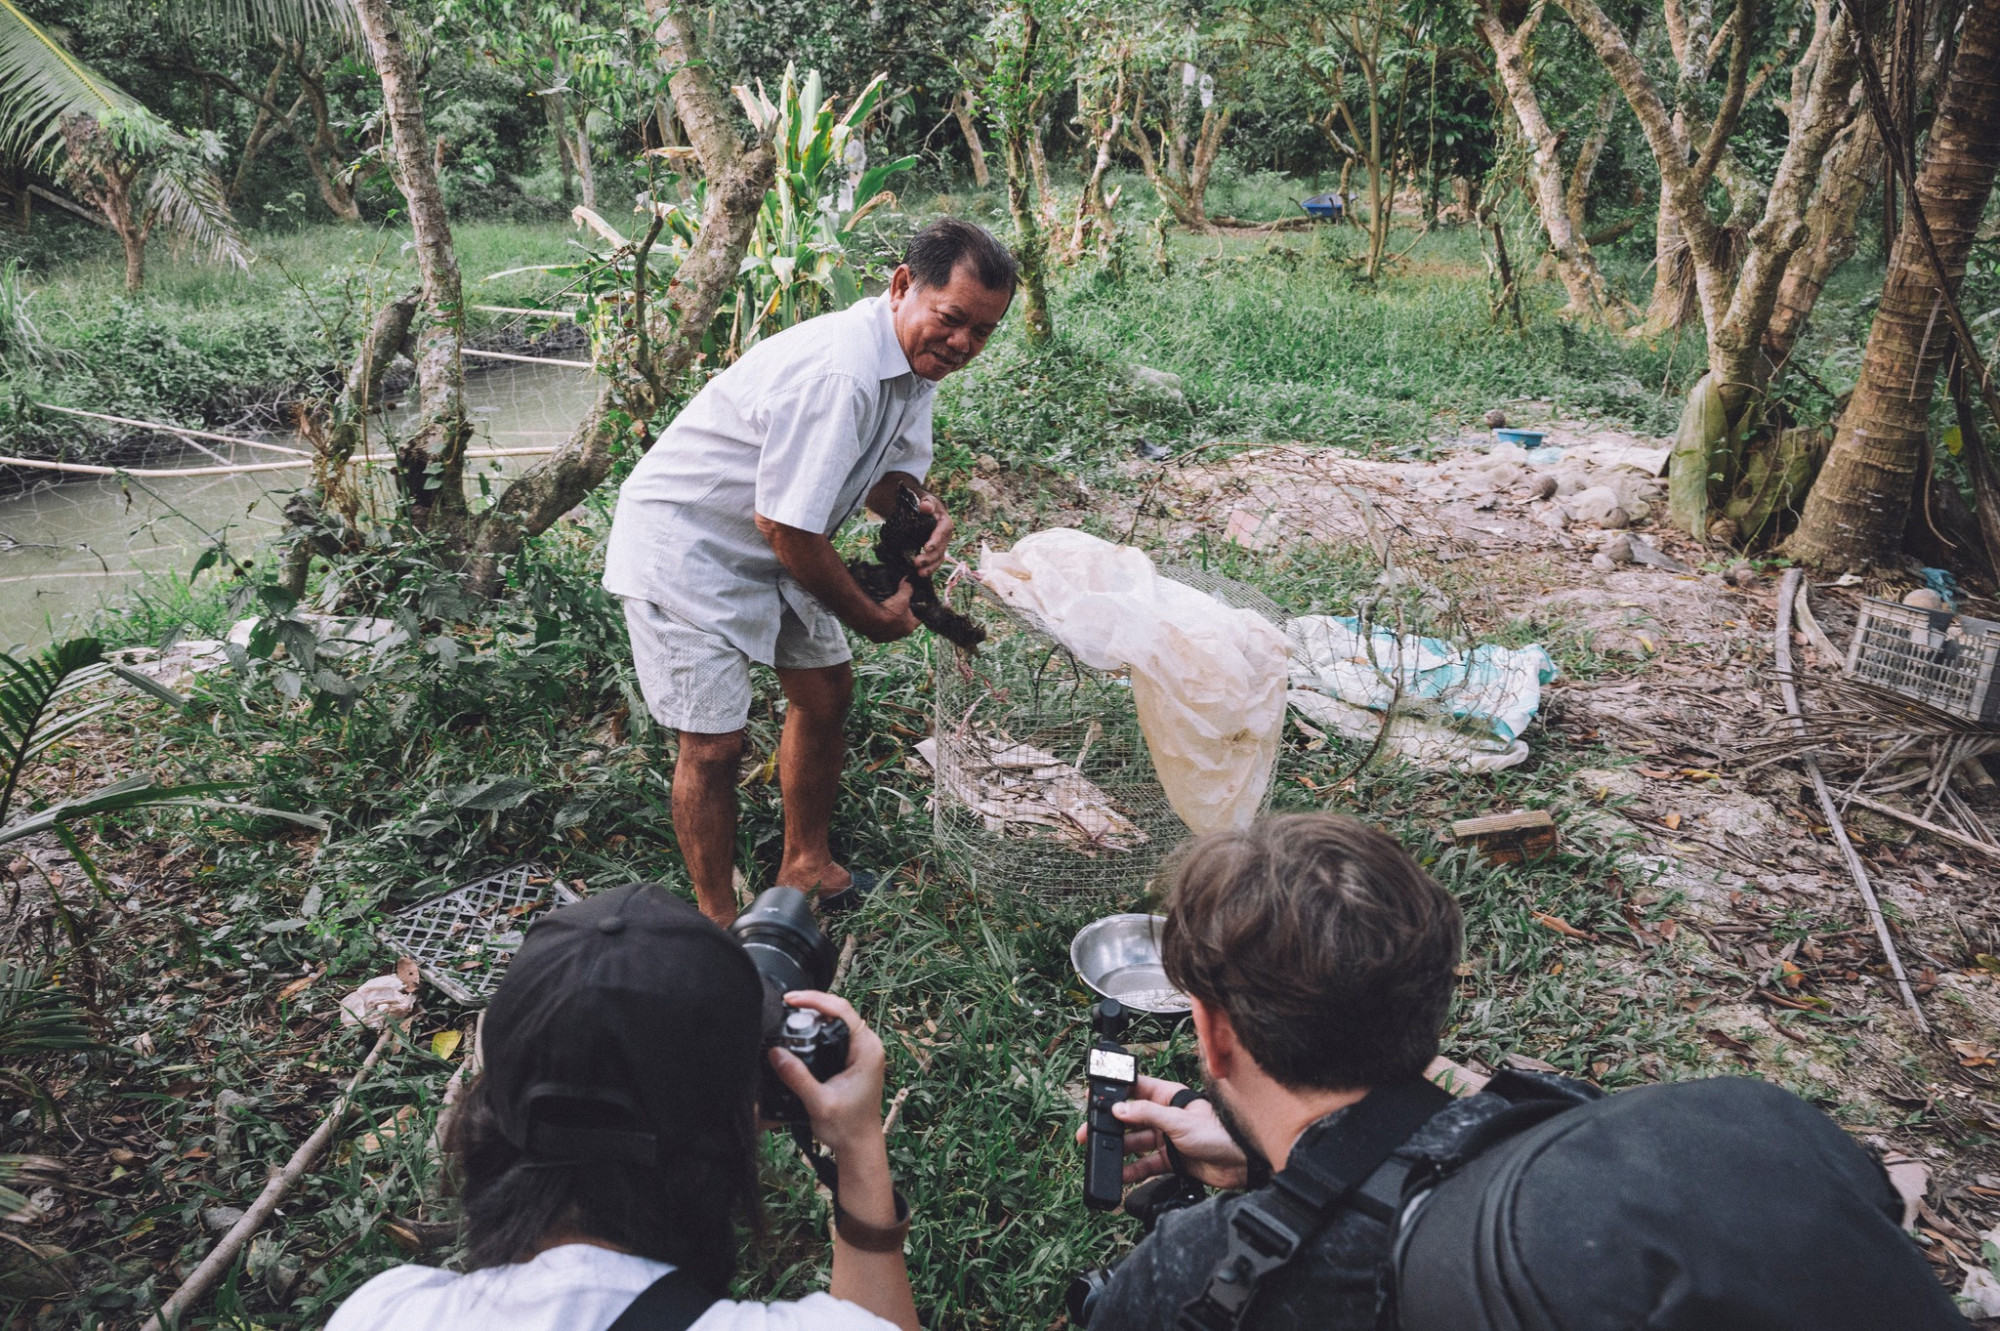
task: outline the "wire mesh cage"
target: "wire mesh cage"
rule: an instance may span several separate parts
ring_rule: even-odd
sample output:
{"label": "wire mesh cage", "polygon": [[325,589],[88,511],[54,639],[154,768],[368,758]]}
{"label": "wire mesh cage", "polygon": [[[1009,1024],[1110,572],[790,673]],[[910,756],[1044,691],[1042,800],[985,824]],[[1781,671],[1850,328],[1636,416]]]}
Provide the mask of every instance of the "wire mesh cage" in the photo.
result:
{"label": "wire mesh cage", "polygon": [[1984,724],[2000,718],[2000,687],[1995,687],[1996,669],[2000,669],[2000,622],[1870,599],[1863,600],[1845,666],[1850,676],[1927,704],[1958,718]]}
{"label": "wire mesh cage", "polygon": [[483,1005],[497,988],[508,961],[521,944],[530,925],[547,911],[582,900],[580,895],[539,864],[524,862],[393,914],[378,934],[391,949],[416,961],[425,977],[454,1000],[467,1005]]}
{"label": "wire mesh cage", "polygon": [[[1040,619],[987,595],[980,606],[991,635],[976,658],[941,661],[936,676],[934,735],[919,749],[934,770],[934,834],[940,858],[952,869],[976,881],[1049,900],[1130,896],[1152,880],[1165,856],[1190,833],[1165,796],[1140,729],[1127,673],[1096,670],[1077,660]],[[1276,603],[1252,587],[1191,568],[1161,568],[1161,574],[1282,626],[1285,617]]]}

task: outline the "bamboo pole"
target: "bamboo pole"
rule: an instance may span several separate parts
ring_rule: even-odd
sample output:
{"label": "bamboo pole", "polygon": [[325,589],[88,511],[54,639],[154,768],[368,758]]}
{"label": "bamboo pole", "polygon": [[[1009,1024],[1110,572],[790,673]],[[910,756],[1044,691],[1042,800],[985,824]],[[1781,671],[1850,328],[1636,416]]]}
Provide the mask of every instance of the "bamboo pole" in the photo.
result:
{"label": "bamboo pole", "polygon": [[491,359],[532,364],[538,364],[587,369],[597,368],[594,362],[528,356],[511,353],[479,350],[470,348],[461,348],[461,355],[470,357]]}
{"label": "bamboo pole", "polygon": [[273,1174],[258,1197],[191,1274],[143,1325],[142,1331],[162,1331],[163,1326],[175,1326],[191,1306],[209,1292],[227,1272],[246,1243],[265,1224],[287,1194],[308,1171],[328,1146],[360,1083],[373,1070],[396,1033],[394,1024],[385,1025],[370,1053],[320,1123],[282,1169]]}
{"label": "bamboo pole", "polygon": [[474,310],[528,316],[536,316],[562,320],[572,320],[576,317],[574,311],[545,310],[532,308],[476,304],[470,307]]}
{"label": "bamboo pole", "polygon": [[[284,462],[244,464],[174,469],[146,469],[111,467],[92,464],[67,463],[0,455],[0,466],[11,466],[81,475],[108,476],[130,476],[144,478],[177,478],[231,475],[310,467],[314,462],[310,459]],[[556,446],[538,446],[467,451],[468,459],[545,455],[558,451]],[[372,464],[387,462],[371,455],[360,460]]]}
{"label": "bamboo pole", "polygon": [[[1837,806],[1821,772],[1815,755],[1809,749],[1800,756],[1836,843],[1842,853],[1902,997],[1920,1031],[1927,1035],[1932,1032],[1911,986],[1864,865],[1847,834]],[[1802,581],[1802,570],[1796,567],[1786,571],[1778,593],[1775,651],[1779,682],[1787,713],[1798,733],[1804,733],[1802,707],[1794,684],[1791,642],[1794,597]]]}
{"label": "bamboo pole", "polygon": [[34,406],[44,410],[190,437],[241,445],[246,447],[310,458],[311,454],[302,449],[234,436],[78,409],[35,401]]}

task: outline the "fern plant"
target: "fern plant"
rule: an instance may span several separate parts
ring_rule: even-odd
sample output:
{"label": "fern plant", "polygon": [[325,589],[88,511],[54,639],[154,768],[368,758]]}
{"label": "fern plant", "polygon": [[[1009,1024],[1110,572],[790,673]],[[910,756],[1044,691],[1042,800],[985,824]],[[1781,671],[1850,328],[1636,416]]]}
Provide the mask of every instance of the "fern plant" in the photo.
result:
{"label": "fern plant", "polygon": [[136,671],[107,662],[100,641],[86,637],[61,642],[37,656],[22,658],[0,652],[0,846],[47,831],[55,834],[100,892],[96,870],[69,828],[76,819],[160,804],[216,807],[280,818],[323,830],[327,822],[315,816],[243,804],[223,804],[212,796],[241,785],[232,781],[165,786],[146,776],[132,776],[89,793],[52,803],[18,818],[13,817],[22,789],[22,779],[33,760],[120,700],[110,696],[74,712],[57,714],[56,703],[110,674],[176,705],[186,699]]}

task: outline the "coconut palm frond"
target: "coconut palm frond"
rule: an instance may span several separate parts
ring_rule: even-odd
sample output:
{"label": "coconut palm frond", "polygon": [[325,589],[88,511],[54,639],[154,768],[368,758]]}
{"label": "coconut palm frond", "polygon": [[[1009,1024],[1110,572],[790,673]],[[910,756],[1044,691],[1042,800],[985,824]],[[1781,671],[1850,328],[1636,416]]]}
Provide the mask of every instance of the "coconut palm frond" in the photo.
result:
{"label": "coconut palm frond", "polygon": [[76,114],[102,115],[131,105],[128,95],[72,55],[52,35],[25,14],[13,0],[0,0],[0,150],[24,156],[36,155],[50,146],[63,119]]}
{"label": "coconut palm frond", "polygon": [[211,33],[233,38],[274,36],[286,40],[304,40],[316,35],[330,33],[352,36],[357,32],[352,7],[343,0],[169,0],[160,11],[167,26],[174,31]]}
{"label": "coconut palm frond", "polygon": [[189,242],[215,259],[247,269],[251,255],[227,205],[225,186],[215,171],[194,152],[175,154],[160,162],[149,177],[146,203],[169,233]]}

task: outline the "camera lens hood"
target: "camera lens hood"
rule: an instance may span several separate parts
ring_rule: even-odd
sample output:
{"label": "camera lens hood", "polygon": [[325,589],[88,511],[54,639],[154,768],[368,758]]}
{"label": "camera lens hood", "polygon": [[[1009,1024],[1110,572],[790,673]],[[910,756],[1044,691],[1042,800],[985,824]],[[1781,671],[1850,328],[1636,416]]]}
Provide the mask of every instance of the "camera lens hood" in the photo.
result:
{"label": "camera lens hood", "polygon": [[832,981],[837,955],[831,939],[821,930],[806,893],[794,888],[774,887],[763,891],[730,929],[749,955],[758,972],[780,993],[798,989],[824,990]]}

